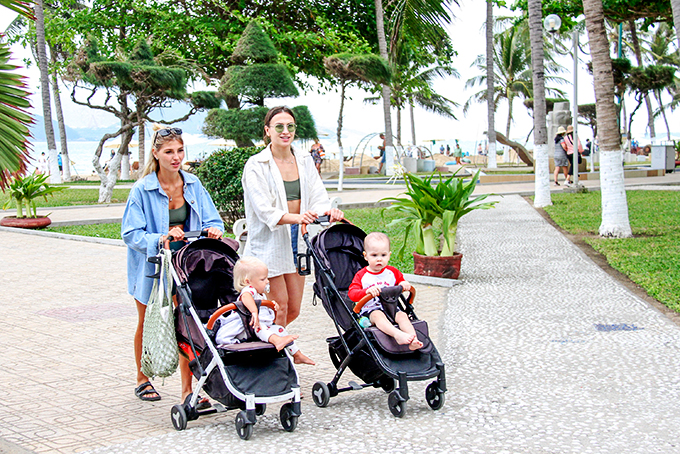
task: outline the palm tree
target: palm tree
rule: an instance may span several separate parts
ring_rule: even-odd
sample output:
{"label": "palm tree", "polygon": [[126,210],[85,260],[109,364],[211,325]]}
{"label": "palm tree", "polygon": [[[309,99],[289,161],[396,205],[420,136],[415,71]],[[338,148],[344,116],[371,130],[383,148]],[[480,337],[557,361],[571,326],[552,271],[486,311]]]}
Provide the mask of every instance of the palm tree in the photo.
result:
{"label": "palm tree", "polygon": [[[629,29],[631,35],[632,47],[637,61],[638,67],[643,68],[644,64],[635,21],[632,19],[628,21]],[[652,107],[650,98],[648,93],[644,93],[644,99],[648,114],[648,128],[651,140],[653,140],[656,135],[654,124],[654,113]]]}
{"label": "palm tree", "polygon": [[[423,46],[441,41],[445,34],[442,27],[451,23],[452,17],[450,6],[452,2],[457,4],[457,0],[403,0],[395,2],[390,17],[390,43],[389,54],[385,34],[385,20],[382,0],[374,0],[376,12],[376,23],[380,56],[393,63],[398,44],[402,39],[403,34],[407,33]],[[392,173],[393,145],[390,110],[391,102],[391,89],[383,84],[382,90],[384,117],[385,117],[386,171]]]}
{"label": "palm tree", "polygon": [[[4,190],[12,174],[21,174],[25,173],[28,160],[27,141],[30,135],[28,124],[33,123],[33,118],[24,110],[31,107],[28,98],[29,94],[26,90],[25,78],[14,72],[18,67],[9,63],[11,53],[8,45],[2,41],[0,45],[0,98],[4,99],[0,107],[0,189]],[[0,0],[1,5],[29,19],[33,18],[32,12],[25,2],[13,0]]]}
{"label": "palm tree", "polygon": [[50,177],[50,183],[61,183],[61,177],[58,166],[58,154],[56,146],[54,130],[52,122],[52,114],[50,94],[50,86],[45,35],[45,20],[43,0],[35,0],[35,9],[36,42],[37,48],[38,64],[40,72],[40,78],[43,109],[44,123],[48,148],[48,153]]}
{"label": "palm tree", "polygon": [[[647,55],[652,62],[651,64],[672,66],[680,68],[680,60],[672,43],[675,39],[675,35],[671,26],[666,23],[659,23],[650,38],[647,44],[648,48],[646,51]],[[661,90],[654,90],[654,95],[660,108],[655,112],[655,116],[661,114],[665,124],[667,133],[667,139],[671,141],[670,131],[664,103],[661,98]],[[670,105],[671,109],[675,109],[677,101],[674,93],[677,89],[680,82],[676,79],[675,84],[667,89],[674,98]]]}
{"label": "palm tree", "polygon": [[496,105],[494,99],[495,84],[494,75],[494,54],[493,31],[493,0],[487,0],[486,30],[486,78],[487,86],[486,93],[487,113],[488,121],[487,119],[488,157],[488,168],[497,168],[496,157],[496,145],[495,122],[494,118]]}
{"label": "palm tree", "polygon": [[[505,133],[506,137],[510,138],[510,131],[513,118],[514,106],[514,101],[518,96],[527,99],[533,96],[531,45],[526,22],[522,21],[494,36],[495,45],[493,49],[494,89],[494,104],[496,108],[501,100],[506,100],[508,104],[508,115]],[[478,55],[473,64],[483,73],[469,79],[466,83],[466,89],[477,85],[485,86],[488,76],[488,71],[485,55]],[[464,112],[468,109],[472,102],[485,102],[487,97],[487,88],[472,95],[464,105]],[[562,68],[549,58],[544,69],[549,73],[562,72]],[[553,96],[564,96],[562,90],[551,88],[545,88]],[[544,80],[550,81],[565,82],[562,78],[554,76],[547,76],[543,75]]]}
{"label": "palm tree", "polygon": [[[381,89],[383,101],[383,108],[385,127],[385,151],[384,149],[386,163],[385,168],[386,175],[391,175],[393,171],[392,168],[394,153],[394,148],[393,143],[390,106],[391,96],[391,91],[388,85],[383,84]],[[379,51],[381,57],[389,62],[389,57],[387,49],[387,44],[385,32],[384,15],[382,0],[374,0],[376,15],[376,25],[378,37]]]}
{"label": "palm tree", "polygon": [[388,62],[384,59],[376,55],[370,54],[355,54],[343,53],[324,58],[324,64],[328,73],[337,78],[340,84],[341,98],[340,110],[338,119],[337,138],[339,149],[339,155],[340,170],[338,184],[338,191],[342,190],[344,160],[343,153],[343,147],[341,137],[343,119],[343,115],[346,87],[353,83],[389,84],[391,73]]}
{"label": "palm tree", "polygon": [[549,149],[546,125],[546,113],[544,60],[541,0],[528,0],[529,27],[531,47],[533,94],[534,92],[534,150],[535,174],[535,191],[534,206],[539,207],[544,207],[552,204],[550,192],[549,161]]}
{"label": "palm tree", "polygon": [[583,0],[583,4],[593,66],[594,82],[600,151],[600,172],[602,207],[602,220],[599,229],[600,235],[606,237],[628,237],[632,236],[629,220],[627,203],[623,175],[623,170],[619,130],[617,123],[616,107],[614,103],[614,86],[609,48],[604,21],[604,16],[602,0]]}

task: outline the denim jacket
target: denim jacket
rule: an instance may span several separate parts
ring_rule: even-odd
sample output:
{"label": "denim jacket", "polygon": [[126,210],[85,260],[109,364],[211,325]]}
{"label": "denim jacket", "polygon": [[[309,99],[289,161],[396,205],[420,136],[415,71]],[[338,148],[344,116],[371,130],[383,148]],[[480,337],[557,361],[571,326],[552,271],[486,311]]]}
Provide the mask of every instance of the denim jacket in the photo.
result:
{"label": "denim jacket", "polygon": [[[148,302],[154,280],[146,277],[155,273],[154,265],[148,262],[147,258],[159,254],[159,238],[169,232],[169,198],[160,186],[156,173],[153,172],[136,183],[130,192],[122,220],[121,235],[128,248],[127,259],[128,291],[134,298],[144,304]],[[216,227],[224,232],[224,225],[214,204],[209,195],[196,176],[180,170],[184,183],[183,194],[190,211],[188,219],[188,230],[193,231]]]}

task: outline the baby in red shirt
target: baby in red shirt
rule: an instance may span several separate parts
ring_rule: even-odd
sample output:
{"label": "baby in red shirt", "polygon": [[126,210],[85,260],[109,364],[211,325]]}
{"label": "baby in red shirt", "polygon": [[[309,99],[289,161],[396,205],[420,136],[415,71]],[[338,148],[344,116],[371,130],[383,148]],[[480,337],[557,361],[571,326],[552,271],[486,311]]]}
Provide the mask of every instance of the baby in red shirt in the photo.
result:
{"label": "baby in red shirt", "polygon": [[382,232],[373,232],[366,236],[364,243],[364,250],[363,255],[369,264],[356,274],[349,288],[348,296],[352,301],[357,302],[366,295],[371,294],[374,298],[363,306],[360,315],[367,316],[372,324],[386,334],[394,338],[398,344],[409,345],[410,350],[416,350],[423,347],[423,343],[419,340],[407,314],[402,311],[397,311],[395,318],[398,328],[393,325],[384,313],[379,299],[380,289],[384,287],[401,285],[404,291],[410,291],[411,285],[405,279],[401,272],[388,264],[391,255],[389,238]]}

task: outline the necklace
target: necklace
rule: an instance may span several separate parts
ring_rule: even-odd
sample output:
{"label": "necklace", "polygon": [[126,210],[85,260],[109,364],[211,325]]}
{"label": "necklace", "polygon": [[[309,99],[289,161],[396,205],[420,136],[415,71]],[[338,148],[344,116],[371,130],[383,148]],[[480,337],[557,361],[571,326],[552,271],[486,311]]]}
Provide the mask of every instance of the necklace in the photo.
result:
{"label": "necklace", "polygon": [[277,158],[279,157],[274,156],[275,159],[283,163],[288,164],[293,164],[295,161],[294,156],[290,156],[293,158],[289,161],[287,161],[282,158]]}

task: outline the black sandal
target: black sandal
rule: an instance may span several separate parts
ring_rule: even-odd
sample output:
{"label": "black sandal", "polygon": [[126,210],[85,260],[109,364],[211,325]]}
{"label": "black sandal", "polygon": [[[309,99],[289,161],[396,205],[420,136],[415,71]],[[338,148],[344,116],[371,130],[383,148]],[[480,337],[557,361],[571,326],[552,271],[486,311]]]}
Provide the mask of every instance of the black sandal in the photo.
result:
{"label": "black sandal", "polygon": [[[145,401],[156,401],[161,400],[161,396],[154,388],[150,381],[141,384],[135,388],[135,394],[140,400]],[[147,396],[150,394],[156,394],[156,396],[152,397]]]}

